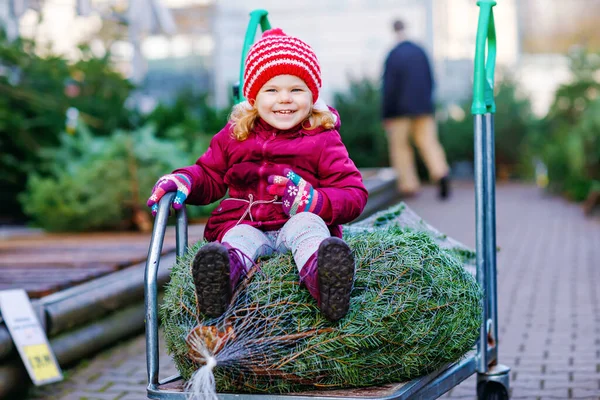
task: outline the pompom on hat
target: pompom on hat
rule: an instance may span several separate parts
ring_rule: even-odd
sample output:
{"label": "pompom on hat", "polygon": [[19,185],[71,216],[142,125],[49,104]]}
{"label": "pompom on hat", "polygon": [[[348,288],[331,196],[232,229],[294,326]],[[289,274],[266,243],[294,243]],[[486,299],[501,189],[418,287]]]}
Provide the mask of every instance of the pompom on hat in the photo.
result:
{"label": "pompom on hat", "polygon": [[272,78],[278,75],[293,75],[298,77],[306,83],[313,96],[313,103],[317,101],[322,82],[319,63],[315,53],[310,46],[298,38],[286,35],[280,28],[274,28],[264,32],[260,40],[253,45],[248,52],[245,63],[243,93],[248,101],[254,101],[261,87]]}

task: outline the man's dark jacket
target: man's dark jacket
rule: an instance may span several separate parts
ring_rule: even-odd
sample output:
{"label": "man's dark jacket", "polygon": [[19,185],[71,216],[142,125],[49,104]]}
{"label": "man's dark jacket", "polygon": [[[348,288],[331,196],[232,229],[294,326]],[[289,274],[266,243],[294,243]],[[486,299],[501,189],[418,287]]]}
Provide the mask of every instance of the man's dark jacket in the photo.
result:
{"label": "man's dark jacket", "polygon": [[406,116],[416,116],[426,114],[432,114],[434,109],[432,96],[433,86],[433,76],[427,56],[421,47],[410,41],[402,41],[389,54],[385,63],[383,81],[382,115],[383,119]]}

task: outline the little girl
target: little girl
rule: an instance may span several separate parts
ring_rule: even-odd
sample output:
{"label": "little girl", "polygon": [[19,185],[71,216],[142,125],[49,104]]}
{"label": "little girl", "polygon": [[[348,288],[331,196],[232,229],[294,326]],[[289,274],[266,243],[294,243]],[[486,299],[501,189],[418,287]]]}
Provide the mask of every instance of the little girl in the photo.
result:
{"label": "little girl", "polygon": [[258,257],[277,252],[291,251],[299,271],[300,281],[306,286],[327,319],[337,321],[347,313],[354,277],[354,259],[350,249],[341,238],[341,225],[350,222],[359,216],[365,206],[368,194],[363,184],[361,175],[351,160],[338,132],[340,121],[337,111],[317,101],[321,84],[320,66],[312,48],[299,39],[287,35],[277,28],[264,32],[263,37],[250,48],[245,63],[243,93],[247,101],[235,106],[227,125],[214,136],[207,151],[191,166],[178,169],[158,180],[147,205],[156,213],[157,203],[166,192],[178,191],[172,207],[179,209],[184,201],[189,204],[204,205],[221,199],[229,189],[229,197],[222,200],[207,222],[204,235],[208,243],[199,250],[192,263],[192,274],[201,311],[210,317],[218,317],[226,311],[235,287]]}

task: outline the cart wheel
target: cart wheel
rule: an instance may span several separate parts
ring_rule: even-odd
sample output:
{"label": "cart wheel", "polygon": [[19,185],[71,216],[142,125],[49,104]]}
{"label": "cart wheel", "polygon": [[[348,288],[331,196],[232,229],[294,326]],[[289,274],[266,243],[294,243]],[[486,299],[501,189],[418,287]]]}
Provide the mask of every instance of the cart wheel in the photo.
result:
{"label": "cart wheel", "polygon": [[509,396],[507,388],[501,383],[496,381],[482,381],[477,384],[477,392],[478,400],[508,400]]}

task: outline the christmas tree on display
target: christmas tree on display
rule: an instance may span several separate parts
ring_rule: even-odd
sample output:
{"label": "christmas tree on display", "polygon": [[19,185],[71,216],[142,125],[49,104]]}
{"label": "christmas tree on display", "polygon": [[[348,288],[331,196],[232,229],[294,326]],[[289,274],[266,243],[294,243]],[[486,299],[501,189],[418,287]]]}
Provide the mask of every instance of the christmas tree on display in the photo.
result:
{"label": "christmas tree on display", "polygon": [[290,254],[277,255],[261,260],[237,289],[227,312],[217,319],[206,319],[198,310],[190,266],[193,256],[202,243],[195,244],[173,267],[161,310],[167,348],[192,393],[225,392],[282,393],[319,389],[333,389],[371,386],[404,381],[424,375],[458,360],[473,348],[480,332],[482,292],[472,274],[473,252],[429,226],[404,205],[400,204],[361,222],[344,227],[344,238],[353,250],[356,261],[356,275],[348,315],[334,324],[323,317],[308,290],[299,284],[297,269]]}

